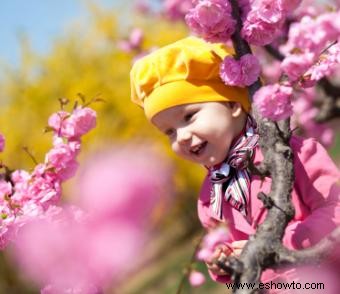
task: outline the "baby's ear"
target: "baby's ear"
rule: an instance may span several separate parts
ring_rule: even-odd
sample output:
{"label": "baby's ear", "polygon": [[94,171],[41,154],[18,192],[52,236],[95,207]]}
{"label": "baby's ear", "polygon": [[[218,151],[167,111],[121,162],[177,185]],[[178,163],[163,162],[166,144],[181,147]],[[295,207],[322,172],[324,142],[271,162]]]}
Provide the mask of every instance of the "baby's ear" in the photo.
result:
{"label": "baby's ear", "polygon": [[232,102],[231,104],[230,102],[231,113],[232,117],[236,118],[240,116],[244,113],[241,103],[237,102]]}

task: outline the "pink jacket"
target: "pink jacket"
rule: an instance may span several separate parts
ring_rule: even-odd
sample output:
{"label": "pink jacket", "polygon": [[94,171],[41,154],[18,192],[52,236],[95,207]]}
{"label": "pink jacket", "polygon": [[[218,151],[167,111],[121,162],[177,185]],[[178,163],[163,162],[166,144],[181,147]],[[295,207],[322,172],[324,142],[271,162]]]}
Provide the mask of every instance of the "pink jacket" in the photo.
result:
{"label": "pink jacket", "polygon": [[[340,174],[338,169],[332,161],[324,148],[315,139],[304,139],[294,136],[291,140],[291,145],[294,155],[294,160],[295,180],[292,194],[292,198],[295,208],[295,216],[286,229],[283,242],[288,248],[295,249],[305,248],[317,242],[323,237],[332,231],[340,222]],[[250,201],[250,207],[251,223],[249,224],[237,209],[233,209],[224,201],[223,210],[223,217],[229,228],[231,241],[242,240],[247,240],[249,236],[255,233],[257,225],[264,221],[266,211],[261,201],[257,199],[257,194],[261,191],[267,193],[270,191],[271,179],[266,177],[262,183],[258,176],[252,176],[251,182]],[[198,203],[198,216],[203,226],[208,229],[214,227],[216,222],[211,216],[209,207],[210,189],[210,182],[207,176],[202,187]],[[279,277],[283,271],[266,270],[261,277],[261,282],[272,281]],[[217,276],[211,273],[211,277],[216,281],[225,283],[230,280],[228,276]],[[260,162],[264,159],[258,147],[255,151],[255,164]],[[285,271],[286,280],[295,280],[294,273],[291,277],[288,273],[292,271]]]}

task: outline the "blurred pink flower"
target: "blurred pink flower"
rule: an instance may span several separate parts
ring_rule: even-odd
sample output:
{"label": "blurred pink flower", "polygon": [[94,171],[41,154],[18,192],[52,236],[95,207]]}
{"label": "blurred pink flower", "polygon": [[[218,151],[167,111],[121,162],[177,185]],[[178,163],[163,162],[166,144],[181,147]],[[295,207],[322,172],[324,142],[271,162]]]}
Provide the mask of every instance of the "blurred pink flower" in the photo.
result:
{"label": "blurred pink flower", "polygon": [[229,1],[207,0],[202,0],[204,1],[199,1],[195,7],[189,10],[185,17],[186,22],[192,31],[194,33],[198,35],[206,40],[210,42],[225,42],[229,40],[235,29],[236,22],[231,15],[231,7]]}
{"label": "blurred pink flower", "polygon": [[280,8],[282,10],[286,13],[290,13],[294,12],[294,10],[298,8],[302,1],[303,0],[279,0],[277,1]]}
{"label": "blurred pink flower", "polygon": [[1,153],[4,149],[5,145],[5,139],[3,135],[1,133],[0,135],[0,151]]}
{"label": "blurred pink flower", "polygon": [[127,40],[122,40],[118,41],[117,45],[119,49],[125,52],[129,53],[133,51],[134,50],[140,51],[141,49],[142,44],[144,40],[144,33],[142,29],[138,28],[134,28],[131,32]]}
{"label": "blurred pink flower", "polygon": [[137,0],[135,3],[135,8],[138,12],[142,14],[146,14],[150,13],[151,9],[149,2],[146,0]]}
{"label": "blurred pink flower", "polygon": [[193,4],[191,0],[164,0],[163,3],[165,14],[170,20],[183,20],[186,14],[193,6]]}
{"label": "blurred pink flower", "polygon": [[319,110],[314,106],[315,94],[315,89],[313,88],[303,90],[293,104],[294,115],[292,121],[293,127],[298,127],[302,131],[303,135],[309,137],[313,137],[319,140],[325,147],[329,147],[334,141],[335,134],[333,129],[326,123],[319,123],[315,122],[315,118]]}
{"label": "blurred pink flower", "polygon": [[229,233],[226,227],[218,227],[212,230],[206,235],[204,237],[201,244],[201,248],[198,252],[196,256],[198,260],[205,261],[210,260],[214,252],[218,245],[223,244],[227,245],[230,240]]}
{"label": "blurred pink flower", "polygon": [[264,86],[257,91],[254,96],[254,103],[256,107],[259,111],[263,117],[271,119],[275,121],[285,119],[293,114],[291,101],[292,89],[291,87],[282,86],[278,84],[274,84],[272,85]]}
{"label": "blurred pink flower", "polygon": [[154,206],[160,198],[165,196],[166,186],[168,190],[169,171],[165,160],[158,155],[144,148],[139,148],[128,146],[118,149],[109,151],[96,155],[86,163],[83,166],[78,182],[79,186],[76,192],[76,201],[85,209],[101,217],[118,217],[127,218],[131,221],[138,223],[143,223],[147,218]]}
{"label": "blurred pink flower", "polygon": [[[86,166],[80,177],[78,184],[80,189],[75,200],[81,209],[76,208],[49,206],[44,213],[38,212],[34,221],[24,222],[15,244],[14,253],[15,259],[24,273],[43,288],[43,293],[84,293],[95,294],[98,288],[106,288],[112,281],[117,281],[132,269],[141,253],[148,238],[147,225],[152,210],[160,199],[164,197],[169,183],[169,170],[166,161],[158,155],[148,149],[140,149],[135,146],[125,146],[103,154],[95,156]],[[37,194],[50,191],[37,173],[32,179],[40,184],[34,187]],[[33,206],[24,205],[25,215],[32,214],[39,207],[32,202]],[[22,175],[18,173],[14,176],[20,182]],[[44,191],[37,190],[40,186]],[[43,166],[37,170],[43,171]],[[29,189],[34,188],[29,185]]]}
{"label": "blurred pink flower", "polygon": [[268,84],[270,84],[278,82],[282,72],[280,66],[281,66],[281,62],[275,60],[268,64],[264,64],[262,67],[262,75],[264,76],[267,83]]}
{"label": "blurred pink flower", "polygon": [[195,270],[192,270],[189,275],[189,281],[190,285],[194,287],[198,287],[205,283],[206,280],[204,274]]}

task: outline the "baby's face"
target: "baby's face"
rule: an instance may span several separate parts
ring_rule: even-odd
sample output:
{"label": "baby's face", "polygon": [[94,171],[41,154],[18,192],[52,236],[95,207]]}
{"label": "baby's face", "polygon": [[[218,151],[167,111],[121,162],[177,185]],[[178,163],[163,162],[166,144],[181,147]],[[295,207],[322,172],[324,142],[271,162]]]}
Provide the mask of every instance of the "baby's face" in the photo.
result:
{"label": "baby's face", "polygon": [[173,151],[182,158],[210,167],[222,162],[227,156],[232,141],[241,131],[244,124],[244,120],[239,118],[243,112],[240,105],[237,103],[230,105],[226,103],[214,102],[209,102],[205,103],[197,103],[177,106],[161,111],[154,116],[151,121],[159,130],[168,136]]}

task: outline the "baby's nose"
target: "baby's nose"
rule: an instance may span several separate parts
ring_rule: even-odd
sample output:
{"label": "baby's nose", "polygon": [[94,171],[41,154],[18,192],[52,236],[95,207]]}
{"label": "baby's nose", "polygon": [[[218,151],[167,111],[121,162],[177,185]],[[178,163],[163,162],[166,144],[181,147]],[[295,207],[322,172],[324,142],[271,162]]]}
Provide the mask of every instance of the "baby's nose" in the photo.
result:
{"label": "baby's nose", "polygon": [[180,129],[178,130],[177,131],[177,140],[179,144],[185,144],[191,140],[191,134],[188,130],[184,129]]}

